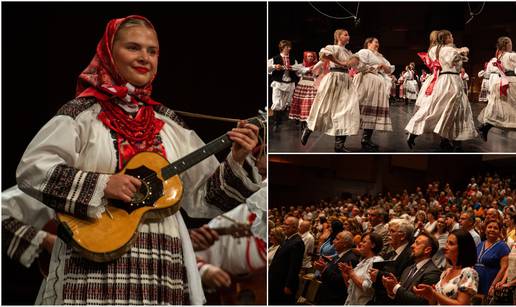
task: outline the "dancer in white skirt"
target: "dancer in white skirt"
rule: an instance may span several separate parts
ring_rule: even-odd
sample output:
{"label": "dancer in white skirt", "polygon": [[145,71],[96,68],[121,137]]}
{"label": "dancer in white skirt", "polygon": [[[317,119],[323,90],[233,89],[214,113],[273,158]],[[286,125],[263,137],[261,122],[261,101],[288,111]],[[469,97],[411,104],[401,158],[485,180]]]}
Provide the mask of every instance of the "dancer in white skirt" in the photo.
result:
{"label": "dancer in white skirt", "polygon": [[[453,36],[448,30],[441,30],[438,35],[438,45],[431,48],[429,52],[429,57],[434,63],[436,76],[433,76],[432,80],[425,92],[425,96],[432,96],[427,103],[423,103],[419,109],[410,120],[405,129],[410,133],[407,143],[411,149],[415,144],[414,140],[417,136],[425,133],[432,132],[441,135],[441,148],[445,150],[453,150],[450,140],[454,141],[457,150],[460,150],[460,141],[471,139],[478,135],[475,129],[471,107],[463,89],[463,84],[458,72],[462,66],[463,61],[467,60],[468,48],[455,48],[453,44]],[[426,99],[423,95],[420,99]]]}
{"label": "dancer in white skirt", "polygon": [[484,69],[478,72],[478,77],[483,79],[482,80],[482,84],[480,86],[480,94],[478,94],[478,102],[487,102],[487,97],[489,94],[489,78],[491,74],[487,71],[487,67],[489,64],[489,62],[495,61],[496,61],[496,58],[493,58],[487,62],[484,63]]}
{"label": "dancer in white skirt", "polygon": [[295,87],[295,82],[297,81],[297,77],[296,73],[292,71],[292,66],[297,64],[297,62],[290,54],[292,43],[287,40],[281,40],[278,46],[281,53],[268,60],[267,66],[268,72],[271,76],[272,81],[271,86],[273,88],[272,93],[272,104],[271,109],[273,112],[273,124],[274,130],[278,130],[281,123],[281,118],[283,113],[287,108],[291,102]]}
{"label": "dancer in white skirt", "polygon": [[322,80],[319,87],[307,121],[307,128],[304,129],[301,139],[301,143],[305,145],[312,131],[319,131],[329,135],[335,136],[335,152],[341,152],[349,151],[344,146],[347,135],[357,135],[360,123],[360,114],[359,105],[352,81],[348,74],[348,68],[357,66],[360,61],[351,51],[345,48],[351,38],[345,29],[337,29],[334,34],[335,44],[327,46],[321,49],[320,54],[321,60],[330,61],[330,71]]}
{"label": "dancer in white skirt", "polygon": [[400,74],[399,79],[398,77],[399,91],[399,97],[402,102],[405,101],[406,98],[404,86],[404,77],[405,73],[408,69],[408,67],[406,65],[405,68]]}
{"label": "dancer in white skirt", "polygon": [[434,61],[431,60],[428,55],[428,51],[434,46],[436,46],[437,42],[437,34],[440,32],[437,30],[433,30],[429,36],[429,47],[427,52],[419,52],[418,55],[430,71],[430,74],[427,74],[424,78],[423,75],[420,79],[421,84],[421,88],[416,101],[415,106],[415,113],[420,108],[422,104],[426,103],[430,100],[431,96],[424,95],[426,92],[433,79],[435,74],[435,70],[440,67],[434,65]]}
{"label": "dancer in white skirt", "polygon": [[404,79],[404,88],[406,101],[407,103],[409,102],[413,103],[417,98],[419,90],[418,84],[416,78],[415,68],[415,64],[416,63],[412,62],[407,66],[408,68],[404,74],[403,81]]}
{"label": "dancer in white skirt", "polygon": [[394,71],[394,66],[390,64],[388,60],[378,51],[379,47],[379,42],[377,38],[373,37],[365,39],[364,48],[355,54],[359,56],[360,62],[358,69],[358,74],[354,77],[353,82],[355,86],[360,108],[361,119],[360,124],[360,128],[364,130],[361,142],[363,151],[377,151],[379,146],[371,141],[374,130],[385,131],[392,131],[392,125],[389,112],[389,97],[392,84],[392,80],[388,75]]}
{"label": "dancer in white skirt", "polygon": [[389,76],[391,79],[391,86],[389,102],[391,103],[395,103],[396,102],[396,98],[397,92],[396,93],[397,85],[397,80],[394,74],[390,74]]}
{"label": "dancer in white skirt", "polygon": [[490,129],[494,127],[505,129],[512,129],[516,128],[516,77],[515,73],[516,69],[516,53],[512,51],[512,40],[508,37],[500,37],[497,42],[496,61],[489,61],[492,66],[496,67],[498,75],[494,72],[491,74],[493,81],[490,85],[490,92],[488,98],[488,104],[479,114],[478,119],[481,125],[478,129],[483,140],[487,142],[487,136]]}

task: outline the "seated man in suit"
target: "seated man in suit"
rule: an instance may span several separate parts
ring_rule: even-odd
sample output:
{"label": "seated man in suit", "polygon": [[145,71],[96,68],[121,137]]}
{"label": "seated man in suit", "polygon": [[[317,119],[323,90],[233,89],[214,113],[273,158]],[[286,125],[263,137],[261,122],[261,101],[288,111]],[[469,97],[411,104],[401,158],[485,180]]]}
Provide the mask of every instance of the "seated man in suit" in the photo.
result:
{"label": "seated man in suit", "polygon": [[382,277],[388,273],[392,273],[399,279],[402,273],[405,268],[413,264],[413,260],[411,256],[411,246],[414,230],[414,226],[408,221],[404,219],[393,219],[388,224],[388,236],[387,240],[391,251],[385,256],[384,260],[391,260],[395,261],[395,271],[388,272],[375,269],[371,269],[371,279],[374,283],[375,294],[372,300],[367,304],[374,305],[384,305],[392,303],[387,294],[382,284]]}
{"label": "seated man in suit", "polygon": [[434,237],[424,230],[416,239],[412,246],[412,254],[415,264],[408,267],[403,271],[400,282],[392,273],[382,277],[382,282],[390,298],[394,298],[394,305],[425,305],[429,302],[422,297],[416,295],[412,290],[415,285],[422,284],[434,285],[440,280],[441,271],[435,265],[431,259],[438,249],[439,245]]}
{"label": "seated man in suit", "polygon": [[350,264],[354,267],[358,264],[358,256],[354,254],[352,250],[353,244],[353,235],[348,231],[342,231],[336,235],[333,244],[336,250],[337,254],[331,262],[325,263],[322,257],[319,261],[314,262],[314,267],[321,272],[320,282],[322,282],[317,293],[316,305],[343,305],[347,297],[347,287],[342,275],[342,273],[338,266],[339,262]]}

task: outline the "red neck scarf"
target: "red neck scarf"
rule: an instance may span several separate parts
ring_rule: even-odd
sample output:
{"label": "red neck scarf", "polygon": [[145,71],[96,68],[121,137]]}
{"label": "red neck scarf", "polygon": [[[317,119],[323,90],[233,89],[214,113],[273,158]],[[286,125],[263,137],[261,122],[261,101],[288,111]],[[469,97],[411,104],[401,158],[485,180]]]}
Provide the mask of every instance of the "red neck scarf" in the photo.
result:
{"label": "red neck scarf", "polygon": [[[134,87],[123,78],[117,71],[113,58],[112,46],[116,34],[121,24],[128,19],[138,19],[143,20],[152,27],[151,23],[145,17],[134,15],[123,18],[110,20],[106,27],[105,32],[96,49],[96,54],[86,69],[79,75],[76,92],[76,97],[96,97],[102,107],[98,117],[104,125],[116,133],[119,148],[119,169],[133,156],[140,151],[158,151],[164,155],[164,149],[162,145],[157,143],[158,134],[165,123],[155,117],[153,106],[159,104],[150,97],[152,90],[151,81],[143,87]],[[130,115],[123,111],[119,104],[124,104],[137,110],[136,114]]]}

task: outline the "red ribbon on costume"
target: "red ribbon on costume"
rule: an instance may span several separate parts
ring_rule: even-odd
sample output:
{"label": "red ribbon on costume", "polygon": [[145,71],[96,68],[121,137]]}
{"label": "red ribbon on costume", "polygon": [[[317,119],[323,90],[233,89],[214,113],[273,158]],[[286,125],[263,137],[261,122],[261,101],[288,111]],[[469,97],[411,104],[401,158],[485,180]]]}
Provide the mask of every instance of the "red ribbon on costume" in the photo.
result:
{"label": "red ribbon on costume", "polygon": [[427,67],[431,70],[432,70],[433,77],[431,82],[427,88],[425,92],[426,97],[427,96],[431,95],[436,82],[439,76],[439,72],[440,72],[442,68],[440,62],[436,59],[437,60],[432,60],[428,55],[428,53],[424,52],[420,52],[416,54],[423,60],[423,61]]}
{"label": "red ribbon on costume", "polygon": [[505,73],[505,69],[504,69],[503,65],[500,60],[498,60],[493,62],[493,66],[497,67],[500,73],[501,78],[500,83],[500,96],[507,96],[509,86],[509,82]]}
{"label": "red ribbon on costume", "polygon": [[246,261],[250,272],[252,272],[256,270],[256,268],[252,266],[252,264],[250,252],[250,245],[253,238],[254,240],[258,254],[261,260],[265,263],[266,261],[266,256],[265,258],[266,252],[266,243],[261,239],[256,237],[252,237],[247,240],[246,251]]}
{"label": "red ribbon on costume", "polygon": [[428,55],[428,53],[426,52],[419,52],[417,54],[428,68],[431,69],[432,69],[432,61]]}
{"label": "red ribbon on costume", "polygon": [[425,81],[427,77],[427,73],[425,72],[423,72],[420,78],[421,82],[424,82]]}
{"label": "red ribbon on costume", "polygon": [[248,224],[251,225],[252,225],[257,216],[255,213],[251,212],[248,216]]}

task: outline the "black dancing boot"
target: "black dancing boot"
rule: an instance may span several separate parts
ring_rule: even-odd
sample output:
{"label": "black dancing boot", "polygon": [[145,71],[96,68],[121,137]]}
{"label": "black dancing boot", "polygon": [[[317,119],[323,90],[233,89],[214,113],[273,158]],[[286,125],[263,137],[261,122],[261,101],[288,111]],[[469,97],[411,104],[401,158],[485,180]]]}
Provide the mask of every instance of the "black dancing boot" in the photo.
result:
{"label": "black dancing boot", "polygon": [[275,109],[273,116],[273,132],[278,132],[280,129],[280,121],[281,111],[276,111]]}
{"label": "black dancing boot", "polygon": [[362,147],[362,149],[369,152],[373,152],[378,151],[379,146],[371,141],[372,135],[374,131],[373,129],[364,129],[363,136],[361,141]]}
{"label": "black dancing boot", "polygon": [[489,130],[493,127],[493,125],[488,123],[485,123],[483,124],[477,128],[478,131],[481,137],[484,142],[487,142],[487,138]]}
{"label": "black dancing boot", "polygon": [[308,127],[305,127],[301,136],[301,144],[305,146],[312,132]]}
{"label": "black dancing boot", "polygon": [[444,138],[441,137],[440,146],[440,148],[442,151],[449,152],[453,150],[453,146],[452,145],[448,139]]}
{"label": "black dancing boot", "polygon": [[415,145],[415,140],[417,136],[418,135],[413,134],[409,134],[409,136],[407,140],[407,144],[411,150],[412,149]]}
{"label": "black dancing boot", "polygon": [[334,148],[335,152],[350,152],[345,146],[346,136],[335,136],[335,146]]}
{"label": "black dancing boot", "polygon": [[305,121],[300,121],[301,125],[300,126],[300,130],[303,131],[304,131],[304,130],[307,126],[307,122]]}

